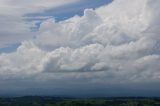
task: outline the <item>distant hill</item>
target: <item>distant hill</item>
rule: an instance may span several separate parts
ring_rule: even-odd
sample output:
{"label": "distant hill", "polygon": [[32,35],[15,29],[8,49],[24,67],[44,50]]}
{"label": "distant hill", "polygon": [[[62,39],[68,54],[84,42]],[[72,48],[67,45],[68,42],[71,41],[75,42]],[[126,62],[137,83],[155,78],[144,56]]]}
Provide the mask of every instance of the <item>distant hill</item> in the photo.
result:
{"label": "distant hill", "polygon": [[80,98],[74,98],[60,97],[40,96],[23,96],[25,97],[20,97],[4,98],[0,98],[0,106],[160,106],[160,98],[154,97],[156,98],[136,97],[121,97],[101,98],[88,98],[84,99]]}

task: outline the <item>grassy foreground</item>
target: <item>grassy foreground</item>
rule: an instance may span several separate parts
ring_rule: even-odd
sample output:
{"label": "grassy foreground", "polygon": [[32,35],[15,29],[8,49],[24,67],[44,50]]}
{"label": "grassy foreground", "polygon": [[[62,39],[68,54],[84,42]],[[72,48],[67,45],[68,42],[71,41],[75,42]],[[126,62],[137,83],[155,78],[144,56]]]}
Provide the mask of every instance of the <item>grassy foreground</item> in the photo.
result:
{"label": "grassy foreground", "polygon": [[138,97],[134,97],[126,98],[128,97],[111,98],[101,98],[83,99],[69,98],[53,97],[49,97],[31,96],[25,96],[27,97],[23,97],[7,98],[0,98],[0,106],[160,106],[160,98],[150,98]]}

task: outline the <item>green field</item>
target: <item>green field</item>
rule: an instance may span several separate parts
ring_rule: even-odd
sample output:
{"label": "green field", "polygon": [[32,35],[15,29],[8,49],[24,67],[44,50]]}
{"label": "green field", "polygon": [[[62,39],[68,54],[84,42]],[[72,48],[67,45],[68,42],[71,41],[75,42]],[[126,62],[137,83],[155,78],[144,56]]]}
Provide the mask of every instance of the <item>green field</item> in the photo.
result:
{"label": "green field", "polygon": [[22,97],[6,98],[0,98],[0,106],[160,106],[160,98],[150,98],[138,97],[134,97],[126,98],[128,97],[111,98],[93,98],[83,99],[71,98],[53,97],[49,97],[31,96],[24,96],[26,97]]}

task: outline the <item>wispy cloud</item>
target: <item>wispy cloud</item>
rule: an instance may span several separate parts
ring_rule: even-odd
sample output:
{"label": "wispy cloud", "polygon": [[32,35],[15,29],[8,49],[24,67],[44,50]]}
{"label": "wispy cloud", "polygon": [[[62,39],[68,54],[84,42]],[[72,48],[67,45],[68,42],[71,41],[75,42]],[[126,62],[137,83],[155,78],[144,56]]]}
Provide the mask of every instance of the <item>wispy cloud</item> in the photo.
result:
{"label": "wispy cloud", "polygon": [[34,21],[32,24],[31,22],[29,23],[26,22],[24,17],[23,16],[27,14],[32,13],[42,12],[48,9],[60,7],[59,6],[65,5],[79,1],[80,0],[57,0],[26,0],[28,1],[22,0],[1,0],[0,3],[0,24],[1,22],[0,37],[1,41],[0,43],[0,47],[5,47],[5,45],[20,43],[21,41],[33,38],[34,34],[30,29],[30,28],[34,26]]}

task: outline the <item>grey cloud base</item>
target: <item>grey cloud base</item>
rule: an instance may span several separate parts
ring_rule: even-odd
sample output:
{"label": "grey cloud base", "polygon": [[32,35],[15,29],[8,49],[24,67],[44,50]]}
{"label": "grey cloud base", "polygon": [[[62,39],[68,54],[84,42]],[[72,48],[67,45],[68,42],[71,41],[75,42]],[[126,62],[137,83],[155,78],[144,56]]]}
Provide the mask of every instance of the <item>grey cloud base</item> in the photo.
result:
{"label": "grey cloud base", "polygon": [[[159,96],[160,82],[160,30],[159,32],[160,24],[159,18],[160,16],[160,0],[114,0],[110,5],[104,6],[95,10],[89,9],[85,9],[83,17],[76,16],[64,21],[56,22],[52,19],[47,20],[41,24],[38,34],[34,40],[23,42],[16,52],[0,55],[0,85],[3,85],[5,81],[5,86],[0,87],[0,91],[7,92],[8,89],[11,93],[16,92],[23,95],[22,91],[26,91],[26,94],[30,94],[54,95],[95,96]],[[38,91],[34,90],[38,88]]]}

